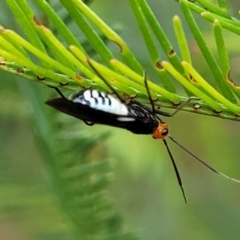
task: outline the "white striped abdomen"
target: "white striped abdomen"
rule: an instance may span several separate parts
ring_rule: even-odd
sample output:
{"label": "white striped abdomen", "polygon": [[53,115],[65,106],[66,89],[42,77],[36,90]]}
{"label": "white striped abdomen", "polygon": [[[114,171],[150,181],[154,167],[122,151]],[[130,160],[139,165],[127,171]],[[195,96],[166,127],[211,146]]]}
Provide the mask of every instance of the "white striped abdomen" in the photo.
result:
{"label": "white striped abdomen", "polygon": [[126,105],[120,102],[120,100],[104,92],[100,92],[96,90],[84,90],[86,91],[76,94],[72,95],[70,98],[73,102],[82,104],[83,105],[87,105],[91,108],[109,113],[123,116],[127,116],[129,112],[128,113],[128,109]]}

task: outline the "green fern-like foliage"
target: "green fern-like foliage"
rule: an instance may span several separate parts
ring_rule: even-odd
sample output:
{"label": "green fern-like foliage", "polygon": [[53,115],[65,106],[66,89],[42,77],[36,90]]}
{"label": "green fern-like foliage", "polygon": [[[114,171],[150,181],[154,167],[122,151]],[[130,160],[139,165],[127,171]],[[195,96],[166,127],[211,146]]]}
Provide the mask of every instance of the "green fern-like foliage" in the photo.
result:
{"label": "green fern-like foliage", "polygon": [[[109,90],[89,64],[89,61],[121,95],[135,97],[140,101],[149,104],[148,97],[143,81],[144,69],[124,40],[86,5],[91,1],[67,0],[60,0],[61,8],[67,11],[62,15],[57,10],[60,4],[52,5],[43,0],[35,0],[36,7],[42,11],[43,20],[30,6],[30,2],[24,1],[5,0],[24,34],[19,34],[3,25],[0,30],[0,69],[18,75],[27,80],[45,85],[73,91],[82,88],[90,88]],[[218,1],[218,6],[204,0],[192,2],[184,0],[180,0],[178,5],[181,9],[201,52],[210,68],[215,79],[214,87],[194,68],[181,20],[179,16],[173,16],[173,27],[178,43],[179,49],[175,50],[149,6],[146,0],[129,0],[129,5],[135,17],[149,53],[152,66],[156,73],[158,84],[149,79],[149,88],[157,106],[173,108],[191,96],[196,96],[200,99],[186,106],[183,110],[239,121],[240,110],[237,103],[240,94],[238,85],[230,78],[230,66],[222,32],[224,28],[238,35],[239,31],[239,22],[229,14],[226,1]],[[88,135],[71,120],[60,117],[57,112],[45,113],[42,102],[28,81],[19,84],[22,92],[29,98],[34,110],[35,125],[37,129],[36,139],[45,163],[49,170],[52,186],[58,197],[60,205],[70,221],[71,228],[75,239],[97,240],[124,239],[138,239],[135,235],[123,230],[123,221],[121,216],[114,208],[113,200],[109,200],[109,196],[107,190],[112,181],[111,168],[111,162],[104,154],[96,155],[94,151],[98,143],[104,142],[109,135],[108,133]],[[211,22],[219,55],[219,64],[215,59],[203,37],[201,32],[193,16],[193,11]],[[68,25],[74,21],[86,38],[85,42],[80,42],[77,37],[77,33],[69,31]],[[119,58],[115,57],[108,47],[108,42],[114,42],[119,48]],[[165,56],[160,55],[158,44],[163,49]],[[176,81],[183,87],[180,91],[176,86]]]}
{"label": "green fern-like foliage", "polygon": [[[148,49],[152,64],[163,86],[153,84],[149,78],[149,85],[156,103],[167,107],[173,107],[171,103],[178,104],[187,97],[177,95],[171,76],[183,86],[188,96],[196,96],[203,100],[196,103],[194,108],[186,107],[190,111],[238,120],[239,109],[236,105],[239,89],[230,76],[230,68],[222,32],[223,27],[236,33],[236,20],[227,13],[227,8],[220,8],[202,1],[198,4],[185,1],[180,1],[181,8],[199,47],[215,78],[217,87],[213,88],[193,67],[189,51],[180,18],[176,15],[173,19],[173,24],[179,45],[181,56],[177,54],[145,0],[136,0],[129,3],[136,18]],[[13,72],[27,78],[52,86],[62,87],[74,90],[80,87],[107,88],[88,63],[87,54],[83,47],[46,1],[34,1],[54,26],[55,30],[61,35],[68,47],[66,48],[54,34],[37,19],[33,11],[26,2],[6,1],[11,9],[27,37],[28,41],[16,33],[2,27],[1,32],[1,43],[2,69]],[[147,99],[146,91],[143,85],[143,68],[137,60],[123,39],[105,23],[81,1],[63,1],[61,3],[84,34],[95,51],[101,59],[102,63],[91,60],[94,66],[118,91],[140,99]],[[206,43],[192,15],[193,10],[212,22],[219,54],[220,64],[217,63]],[[101,38],[93,28],[91,24],[98,28],[108,40],[116,43],[119,47],[122,60],[116,59]],[[162,59],[155,43],[161,45],[169,61]],[[38,58],[39,64],[33,62],[29,57],[30,52]],[[155,35],[157,42],[153,41]],[[211,12],[205,9],[209,8]]]}

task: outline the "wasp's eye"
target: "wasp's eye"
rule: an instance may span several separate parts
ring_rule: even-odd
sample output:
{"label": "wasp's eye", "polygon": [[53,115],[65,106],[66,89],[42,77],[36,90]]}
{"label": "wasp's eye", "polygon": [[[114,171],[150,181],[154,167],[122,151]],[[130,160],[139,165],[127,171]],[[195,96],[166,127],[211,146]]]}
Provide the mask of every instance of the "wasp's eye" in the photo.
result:
{"label": "wasp's eye", "polygon": [[164,136],[168,135],[169,131],[166,127],[162,132],[163,137]]}

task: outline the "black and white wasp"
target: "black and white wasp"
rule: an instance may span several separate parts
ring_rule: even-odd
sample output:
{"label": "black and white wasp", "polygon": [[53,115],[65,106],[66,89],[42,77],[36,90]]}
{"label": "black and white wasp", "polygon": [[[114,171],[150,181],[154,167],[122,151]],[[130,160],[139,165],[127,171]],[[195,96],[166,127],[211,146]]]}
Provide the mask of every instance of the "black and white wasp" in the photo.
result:
{"label": "black and white wasp", "polygon": [[220,172],[192,153],[172,137],[169,133],[168,125],[164,122],[161,119],[158,115],[169,117],[173,116],[182,108],[191,101],[197,98],[190,98],[185,102],[178,106],[176,110],[171,113],[160,111],[155,109],[153,100],[148,87],[146,77],[144,77],[144,81],[151,107],[150,108],[135,100],[126,101],[121,97],[96,69],[92,66],[98,75],[113,92],[116,96],[101,91],[89,89],[80,91],[70,96],[69,99],[65,98],[63,94],[56,88],[57,91],[61,97],[52,99],[47,101],[46,104],[62,112],[77,118],[81,120],[88,125],[91,126],[95,124],[102,124],[120,128],[126,129],[135,134],[149,134],[155,139],[162,139],[169,155],[180,187],[185,201],[186,203],[186,198],[179,173],[173,157],[165,138],[168,137],[181,148],[210,170],[226,178],[235,182],[240,183],[240,180],[232,178]]}

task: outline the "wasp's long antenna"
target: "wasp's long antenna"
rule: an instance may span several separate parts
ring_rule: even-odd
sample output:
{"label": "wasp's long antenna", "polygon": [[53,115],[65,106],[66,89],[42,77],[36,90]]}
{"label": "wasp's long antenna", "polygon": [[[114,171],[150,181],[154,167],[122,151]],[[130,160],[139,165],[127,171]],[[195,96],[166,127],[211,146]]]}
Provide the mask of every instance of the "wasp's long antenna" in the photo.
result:
{"label": "wasp's long antenna", "polygon": [[165,145],[171,160],[172,164],[174,168],[175,173],[178,181],[178,183],[181,189],[182,193],[185,203],[187,203],[187,201],[186,197],[182,183],[182,182],[179,172],[177,168],[177,166],[175,162],[171,152],[168,145],[166,140],[164,138],[163,141]]}
{"label": "wasp's long antenna", "polygon": [[[163,140],[164,144],[170,157],[177,179],[178,183],[181,189],[182,193],[185,203],[187,203],[187,201],[183,186],[179,171],[178,172],[177,166],[175,162],[172,154],[170,150],[166,140],[164,138]],[[152,108],[152,112],[155,113],[156,111],[154,105],[153,99],[152,99],[150,91],[148,85],[146,74],[146,72],[144,72],[144,84],[146,88],[146,89],[149,99]],[[162,112],[162,110],[160,114],[165,115],[166,113],[168,117],[168,113]],[[161,123],[163,121],[159,118],[158,118]]]}
{"label": "wasp's long antenna", "polygon": [[230,177],[224,174],[213,167],[195,155],[182,145],[178,142],[172,137],[169,135],[168,135],[170,139],[186,152],[198,161],[209,169],[213,172],[227,179],[237,183],[240,183],[240,180],[233,178]]}

